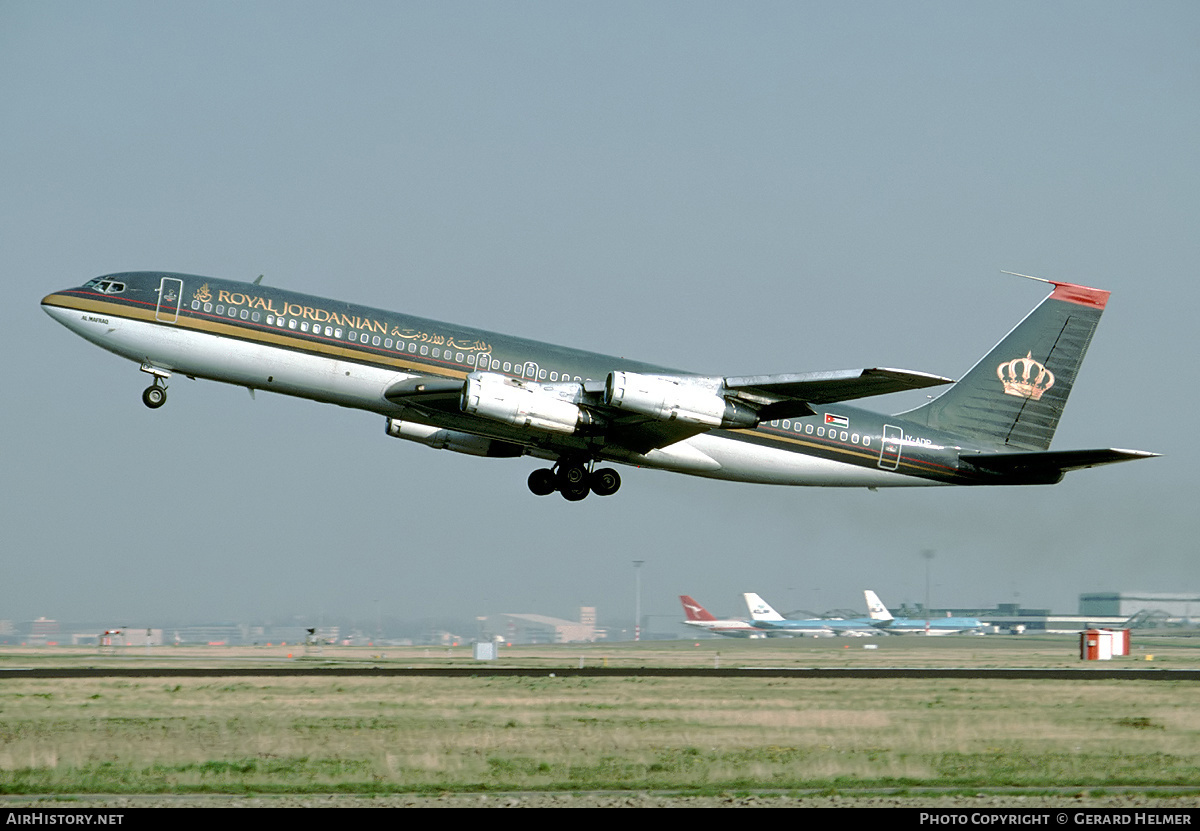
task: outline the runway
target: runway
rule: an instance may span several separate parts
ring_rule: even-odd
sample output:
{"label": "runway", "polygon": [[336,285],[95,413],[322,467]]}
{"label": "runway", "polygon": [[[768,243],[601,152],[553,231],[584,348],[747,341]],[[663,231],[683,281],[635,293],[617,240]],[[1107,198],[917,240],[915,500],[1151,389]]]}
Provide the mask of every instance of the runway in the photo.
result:
{"label": "runway", "polygon": [[490,678],[513,677],[544,678],[730,678],[811,679],[901,679],[1066,680],[1083,682],[1120,680],[1139,681],[1200,681],[1200,669],[1018,668],[792,668],[598,667],[565,668],[529,667],[418,667],[306,665],[286,667],[165,667],[7,668],[0,671],[0,681],[23,679],[214,678],[263,677],[362,677]]}

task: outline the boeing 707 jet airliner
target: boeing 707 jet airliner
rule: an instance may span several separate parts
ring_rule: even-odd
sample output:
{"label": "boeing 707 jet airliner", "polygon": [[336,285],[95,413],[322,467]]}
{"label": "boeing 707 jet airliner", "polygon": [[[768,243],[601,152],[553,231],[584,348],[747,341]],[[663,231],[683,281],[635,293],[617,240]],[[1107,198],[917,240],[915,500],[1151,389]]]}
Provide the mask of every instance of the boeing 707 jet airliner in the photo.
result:
{"label": "boeing 707 jet airliner", "polygon": [[[538,496],[558,492],[569,501],[616,493],[622,479],[606,462],[654,468],[716,479],[780,485],[844,486],[1017,485],[1056,483],[1073,470],[1157,455],[1120,449],[1049,451],[1049,445],[1110,292],[1048,280],[1053,292],[957,383],[936,375],[884,368],[746,376],[696,374],[249,283],[175,273],[129,272],[105,276],[46,296],[41,305],[50,316],[86,340],[138,364],[153,380],[141,397],[151,409],[166,403],[167,381],[176,375],[217,381],[375,412],[386,419],[386,434],[441,449],[485,457],[531,456],[553,463],[530,473],[527,486]],[[910,412],[887,416],[845,403],[864,397],[948,384],[944,393]]]}

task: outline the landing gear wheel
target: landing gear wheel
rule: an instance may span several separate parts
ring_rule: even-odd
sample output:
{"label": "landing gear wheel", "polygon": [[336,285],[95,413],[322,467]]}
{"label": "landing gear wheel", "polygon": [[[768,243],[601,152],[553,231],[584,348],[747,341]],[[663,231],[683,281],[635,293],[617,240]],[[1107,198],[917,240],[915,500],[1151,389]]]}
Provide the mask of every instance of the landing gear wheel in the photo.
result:
{"label": "landing gear wheel", "polygon": [[564,499],[568,501],[580,501],[586,498],[591,490],[585,485],[577,485],[560,489]]}
{"label": "landing gear wheel", "polygon": [[577,490],[581,488],[587,491],[589,472],[584,465],[576,463],[561,463],[557,472],[557,483],[559,491]]}
{"label": "landing gear wheel", "polygon": [[543,468],[532,471],[529,476],[527,482],[530,491],[536,495],[543,496],[553,493],[557,488],[557,484],[556,477],[552,470]]}
{"label": "landing gear wheel", "polygon": [[152,385],[144,390],[142,394],[142,399],[145,406],[152,409],[156,409],[164,405],[166,401],[166,389],[156,385]]}
{"label": "landing gear wheel", "polygon": [[599,496],[608,496],[613,494],[620,488],[621,480],[617,471],[611,468],[602,468],[593,472],[588,479],[591,491]]}

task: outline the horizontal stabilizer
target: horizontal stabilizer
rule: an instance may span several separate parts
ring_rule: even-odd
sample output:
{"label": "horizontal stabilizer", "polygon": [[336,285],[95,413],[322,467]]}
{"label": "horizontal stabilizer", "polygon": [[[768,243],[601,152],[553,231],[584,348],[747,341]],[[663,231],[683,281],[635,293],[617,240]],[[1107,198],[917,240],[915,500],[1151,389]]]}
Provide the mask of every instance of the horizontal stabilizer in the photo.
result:
{"label": "horizontal stabilizer", "polygon": [[804,404],[825,404],[954,383],[952,379],[925,373],[886,368],[859,369],[771,375],[728,377],[724,379],[724,389],[737,393],[740,398],[765,403],[759,414],[762,420],[813,414]]}
{"label": "horizontal stabilizer", "polygon": [[1089,449],[1083,450],[1001,453],[960,453],[960,460],[992,473],[1014,476],[1026,476],[1037,479],[1050,478],[1055,480],[1070,471],[1157,456],[1161,454],[1142,451],[1118,449]]}

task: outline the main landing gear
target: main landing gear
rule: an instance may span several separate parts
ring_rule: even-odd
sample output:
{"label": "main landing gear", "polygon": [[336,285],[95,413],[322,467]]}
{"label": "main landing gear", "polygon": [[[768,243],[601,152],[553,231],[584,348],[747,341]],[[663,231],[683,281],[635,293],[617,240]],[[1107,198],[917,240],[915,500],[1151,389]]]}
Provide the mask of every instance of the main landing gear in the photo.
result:
{"label": "main landing gear", "polygon": [[610,467],[591,471],[591,463],[560,460],[553,468],[534,470],[528,478],[528,487],[535,495],[544,496],[558,490],[567,501],[581,501],[591,492],[599,496],[612,495],[619,489],[621,482],[618,472]]}

